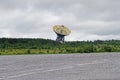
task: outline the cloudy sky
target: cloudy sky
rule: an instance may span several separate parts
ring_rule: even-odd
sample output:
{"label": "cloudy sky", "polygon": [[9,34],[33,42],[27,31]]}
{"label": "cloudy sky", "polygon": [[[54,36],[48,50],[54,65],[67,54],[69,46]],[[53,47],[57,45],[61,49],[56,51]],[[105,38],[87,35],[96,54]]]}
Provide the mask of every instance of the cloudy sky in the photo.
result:
{"label": "cloudy sky", "polygon": [[68,41],[72,41],[72,40],[76,41],[87,40],[96,40],[100,39],[101,40],[116,39],[120,39],[120,0],[0,0],[0,37],[4,37],[21,38],[43,38],[56,40],[56,35],[53,31],[52,29],[54,25],[58,24],[60,25],[64,25],[71,29],[72,32],[71,35],[67,36],[66,39]]}

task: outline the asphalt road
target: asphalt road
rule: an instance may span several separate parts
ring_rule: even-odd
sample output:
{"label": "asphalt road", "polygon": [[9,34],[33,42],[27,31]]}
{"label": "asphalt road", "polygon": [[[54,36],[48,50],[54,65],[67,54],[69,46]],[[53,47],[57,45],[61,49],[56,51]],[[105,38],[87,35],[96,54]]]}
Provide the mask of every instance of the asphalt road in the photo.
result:
{"label": "asphalt road", "polygon": [[101,53],[97,54],[97,53],[95,54],[61,54],[43,55],[25,55],[7,56],[0,56],[0,80],[120,80],[120,53]]}

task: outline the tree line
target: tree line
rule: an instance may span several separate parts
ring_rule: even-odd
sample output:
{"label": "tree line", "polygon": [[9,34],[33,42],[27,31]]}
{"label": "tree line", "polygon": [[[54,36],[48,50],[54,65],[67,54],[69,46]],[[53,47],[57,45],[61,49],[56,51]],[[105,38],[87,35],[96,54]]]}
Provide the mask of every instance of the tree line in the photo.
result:
{"label": "tree line", "polygon": [[69,53],[88,53],[105,52],[120,52],[120,40],[103,40],[87,41],[70,41],[63,43],[59,43],[55,41],[48,39],[32,38],[0,38],[0,53],[1,55],[10,54],[52,54]]}

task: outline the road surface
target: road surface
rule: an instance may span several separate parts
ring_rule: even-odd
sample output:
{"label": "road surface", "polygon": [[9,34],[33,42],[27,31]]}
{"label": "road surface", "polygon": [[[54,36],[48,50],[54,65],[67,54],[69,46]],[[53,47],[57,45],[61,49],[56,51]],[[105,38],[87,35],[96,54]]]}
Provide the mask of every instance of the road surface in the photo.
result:
{"label": "road surface", "polygon": [[0,56],[0,80],[120,80],[120,53],[94,53],[92,54],[60,54],[42,55],[24,55],[4,56]]}

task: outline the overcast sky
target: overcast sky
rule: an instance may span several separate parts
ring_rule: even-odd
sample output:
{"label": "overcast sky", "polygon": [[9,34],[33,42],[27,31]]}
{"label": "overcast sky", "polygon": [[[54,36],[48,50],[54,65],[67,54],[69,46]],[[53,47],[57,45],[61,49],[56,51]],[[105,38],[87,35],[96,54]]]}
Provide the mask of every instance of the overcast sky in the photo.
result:
{"label": "overcast sky", "polygon": [[67,41],[72,41],[72,40],[76,41],[87,40],[96,40],[100,39],[101,40],[116,39],[120,39],[120,0],[0,0],[0,37],[4,37],[21,38],[43,38],[56,40],[56,35],[53,31],[53,26],[57,24],[67,26],[70,30],[71,28],[71,35],[65,37]]}

